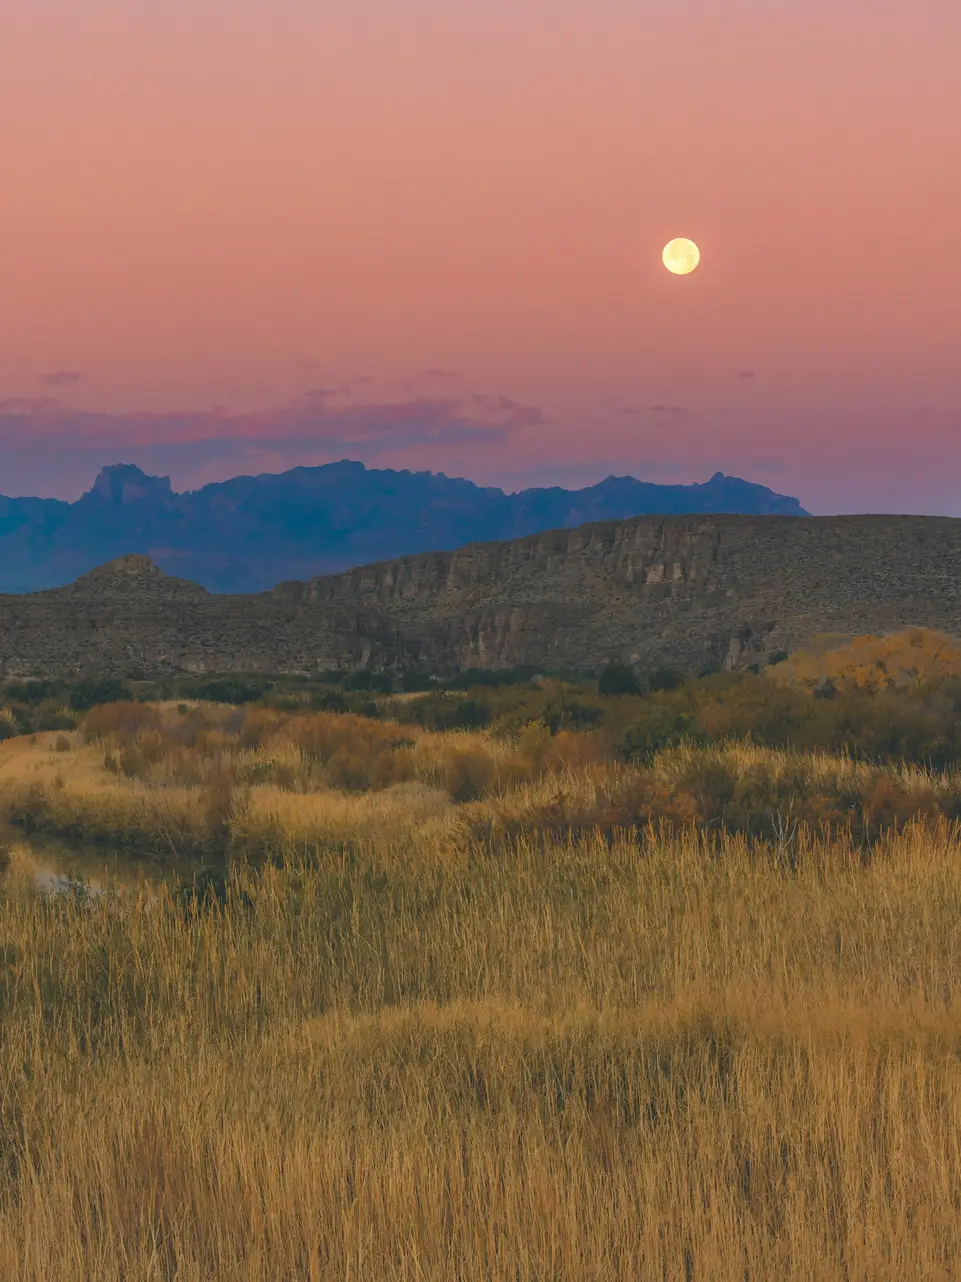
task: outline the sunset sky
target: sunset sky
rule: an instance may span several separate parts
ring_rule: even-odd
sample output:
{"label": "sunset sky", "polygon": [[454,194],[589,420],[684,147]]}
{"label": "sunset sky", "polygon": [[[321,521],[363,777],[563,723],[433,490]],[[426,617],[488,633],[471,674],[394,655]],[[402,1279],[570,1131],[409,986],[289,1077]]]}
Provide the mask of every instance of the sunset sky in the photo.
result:
{"label": "sunset sky", "polygon": [[[293,0],[13,0],[0,22],[0,493],[77,497],[104,463],[129,461],[170,476],[180,490],[231,475],[355,457],[375,466],[427,468],[511,488],[540,483],[589,484],[612,472],[659,481],[699,481],[722,469],[796,496],[812,511],[961,512],[961,2],[953,0]],[[660,262],[662,245],[679,234],[698,241],[702,266],[689,278],[670,277]]]}

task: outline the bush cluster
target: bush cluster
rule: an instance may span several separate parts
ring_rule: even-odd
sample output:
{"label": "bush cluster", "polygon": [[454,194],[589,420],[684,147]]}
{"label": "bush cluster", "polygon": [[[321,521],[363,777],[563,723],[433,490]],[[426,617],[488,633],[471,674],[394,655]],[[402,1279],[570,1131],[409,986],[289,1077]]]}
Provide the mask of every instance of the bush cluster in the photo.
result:
{"label": "bush cluster", "polygon": [[659,751],[684,741],[703,744],[742,739],[773,747],[843,751],[861,760],[906,761],[939,769],[961,763],[961,679],[949,675],[905,685],[827,679],[801,687],[755,672],[713,673],[683,680],[669,667],[641,673],[623,664],[610,664],[596,679],[559,679],[519,668],[503,672],[469,671],[442,682],[419,673],[391,674],[369,670],[268,678],[239,675],[139,683],[108,677],[63,681],[7,681],[0,692],[0,739],[43,730],[68,730],[95,707],[122,701],[195,699],[232,706],[266,706],[286,713],[308,710],[400,722],[436,731],[474,731],[490,728],[495,735],[511,739],[534,721],[551,732],[604,730],[618,746],[623,760],[643,764]]}

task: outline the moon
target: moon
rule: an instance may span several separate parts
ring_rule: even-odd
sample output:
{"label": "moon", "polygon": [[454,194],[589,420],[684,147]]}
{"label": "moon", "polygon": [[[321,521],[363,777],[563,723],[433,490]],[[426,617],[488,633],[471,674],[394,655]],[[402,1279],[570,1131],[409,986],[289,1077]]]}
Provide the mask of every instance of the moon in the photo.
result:
{"label": "moon", "polygon": [[700,252],[697,245],[689,238],[680,237],[671,240],[664,248],[662,252],[662,261],[669,272],[678,275],[687,275],[694,271],[700,260]]}

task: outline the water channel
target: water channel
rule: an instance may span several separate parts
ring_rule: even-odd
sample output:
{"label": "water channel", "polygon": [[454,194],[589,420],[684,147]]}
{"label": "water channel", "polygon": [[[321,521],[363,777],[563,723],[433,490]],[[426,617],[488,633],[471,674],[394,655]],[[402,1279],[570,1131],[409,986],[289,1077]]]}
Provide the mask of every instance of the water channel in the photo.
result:
{"label": "water channel", "polygon": [[135,891],[143,883],[156,887],[165,882],[172,885],[191,880],[198,867],[196,863],[179,862],[137,853],[127,849],[113,849],[101,846],[84,846],[45,837],[40,841],[19,840],[31,855],[31,874],[38,889],[45,893],[75,893],[82,888],[88,894],[99,897],[109,885]]}

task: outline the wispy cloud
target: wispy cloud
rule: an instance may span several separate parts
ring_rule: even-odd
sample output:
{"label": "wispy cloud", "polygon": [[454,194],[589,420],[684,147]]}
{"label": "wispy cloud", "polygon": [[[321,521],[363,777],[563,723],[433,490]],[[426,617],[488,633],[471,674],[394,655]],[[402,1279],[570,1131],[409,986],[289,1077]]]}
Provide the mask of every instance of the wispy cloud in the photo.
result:
{"label": "wispy cloud", "polygon": [[80,372],[66,369],[61,369],[46,373],[41,376],[41,381],[52,388],[60,388],[70,386],[80,382],[83,376]]}
{"label": "wispy cloud", "polygon": [[463,447],[502,445],[516,432],[545,421],[542,409],[501,395],[475,394],[436,396],[419,394],[400,399],[355,400],[355,382],[316,387],[272,409],[243,412],[214,408],[195,412],[118,414],[76,409],[50,398],[11,398],[0,402],[0,442],[10,475],[34,473],[62,492],[64,481],[52,479],[66,468],[94,472],[105,463],[130,460],[151,468],[161,467],[182,483],[200,482],[250,470],[264,471],[349,457],[373,464],[382,459],[390,466],[424,465],[423,451],[427,451],[428,466],[454,465]]}
{"label": "wispy cloud", "polygon": [[42,419],[57,415],[63,412],[63,407],[56,399],[45,397],[13,397],[0,400],[0,423],[8,419],[22,420],[27,419]]}

